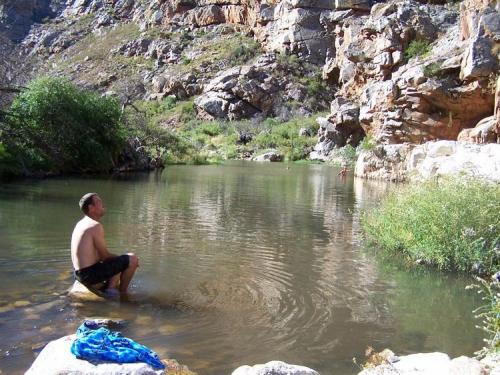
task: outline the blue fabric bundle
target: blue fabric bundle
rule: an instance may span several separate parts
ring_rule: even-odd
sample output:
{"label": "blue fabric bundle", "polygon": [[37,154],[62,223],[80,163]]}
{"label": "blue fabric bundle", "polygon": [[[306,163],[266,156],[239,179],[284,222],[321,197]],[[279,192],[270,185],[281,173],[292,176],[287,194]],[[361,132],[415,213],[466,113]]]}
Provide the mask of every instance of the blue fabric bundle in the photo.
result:
{"label": "blue fabric bundle", "polygon": [[124,337],[118,332],[114,332],[91,322],[85,322],[77,329],[76,338],[71,347],[71,351],[77,358],[92,361],[102,361],[122,363],[144,362],[147,363],[155,368],[164,369],[165,365],[160,360],[157,354],[145,346],[139,344],[128,338]]}

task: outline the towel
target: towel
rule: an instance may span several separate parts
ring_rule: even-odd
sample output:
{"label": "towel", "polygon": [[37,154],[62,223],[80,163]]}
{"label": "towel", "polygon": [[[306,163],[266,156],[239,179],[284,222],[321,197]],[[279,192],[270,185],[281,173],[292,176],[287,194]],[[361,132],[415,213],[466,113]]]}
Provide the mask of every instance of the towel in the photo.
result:
{"label": "towel", "polygon": [[120,332],[115,332],[110,330],[90,321],[85,321],[78,329],[76,333],[76,338],[71,347],[71,351],[77,358],[92,361],[101,361],[122,363],[145,362],[155,368],[164,369],[165,365],[160,360],[157,354],[145,346],[137,343],[129,338],[122,336]]}

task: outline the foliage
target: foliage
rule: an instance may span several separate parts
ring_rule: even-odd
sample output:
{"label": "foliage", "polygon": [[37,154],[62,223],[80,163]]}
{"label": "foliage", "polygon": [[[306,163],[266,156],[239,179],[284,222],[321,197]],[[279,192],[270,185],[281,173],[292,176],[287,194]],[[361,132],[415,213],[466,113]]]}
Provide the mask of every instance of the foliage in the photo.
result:
{"label": "foliage", "polygon": [[498,269],[500,262],[498,247],[500,246],[500,212],[497,205],[500,200],[500,186],[467,178],[461,179],[456,178],[437,181],[429,181],[424,184],[401,187],[384,199],[379,208],[363,215],[362,225],[369,237],[387,251],[400,253],[413,262],[418,260],[445,270],[455,270],[470,272],[475,268],[483,268],[485,273],[491,273]]}
{"label": "foliage", "polygon": [[[106,171],[110,169],[123,144],[124,133],[120,123],[121,113],[119,103],[114,99],[101,97],[96,93],[80,89],[65,79],[44,77],[33,81],[16,98],[12,104],[7,119],[3,125],[0,140],[4,146],[6,153],[16,160],[20,172],[25,173],[36,170],[59,173],[63,172]],[[0,163],[6,163],[4,155]]]}
{"label": "foliage", "polygon": [[243,63],[249,61],[261,52],[261,48],[260,44],[253,40],[249,40],[244,43],[233,46],[229,53],[229,57],[228,55],[230,61],[234,61],[239,63]]}
{"label": "foliage", "polygon": [[476,318],[481,320],[481,325],[477,328],[479,328],[486,332],[487,338],[484,340],[487,345],[475,354],[481,358],[490,353],[498,353],[500,350],[500,287],[497,272],[491,282],[477,277],[478,284],[468,286],[467,289],[478,289],[478,293],[482,295],[481,299],[485,303],[474,311]]}
{"label": "foliage", "polygon": [[342,158],[345,164],[349,165],[354,163],[356,159],[357,155],[356,148],[348,144],[346,145],[340,149],[340,155]]}
{"label": "foliage", "polygon": [[439,62],[434,62],[424,66],[423,72],[424,76],[430,78],[439,76],[440,72],[441,72],[442,62],[438,61]]}
{"label": "foliage", "polygon": [[375,141],[371,135],[368,135],[362,139],[359,146],[358,146],[361,150],[365,151],[369,151],[373,150],[376,146],[376,142]]}
{"label": "foliage", "polygon": [[286,159],[291,161],[303,159],[309,154],[311,148],[316,142],[316,138],[312,136],[299,136],[299,129],[303,127],[308,128],[314,128],[316,124],[315,117],[298,118],[285,122],[279,122],[279,120],[272,118],[266,119],[263,123],[264,127],[254,138],[249,144],[260,150],[272,148],[276,148],[284,154]]}
{"label": "foliage", "polygon": [[412,41],[411,41],[405,51],[405,56],[408,60],[409,59],[420,56],[424,56],[430,53],[431,51],[431,45],[428,41],[420,39],[416,39]]}

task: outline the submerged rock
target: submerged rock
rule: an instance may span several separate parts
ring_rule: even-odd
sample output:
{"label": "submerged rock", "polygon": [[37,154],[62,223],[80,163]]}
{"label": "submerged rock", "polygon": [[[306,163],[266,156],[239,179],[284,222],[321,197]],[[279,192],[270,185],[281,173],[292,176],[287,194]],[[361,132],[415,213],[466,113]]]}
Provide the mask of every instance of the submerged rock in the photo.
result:
{"label": "submerged rock", "polygon": [[290,364],[280,361],[271,361],[265,364],[259,364],[252,366],[245,365],[238,368],[232,372],[232,375],[319,375],[319,373],[312,369],[302,366],[294,365]]}

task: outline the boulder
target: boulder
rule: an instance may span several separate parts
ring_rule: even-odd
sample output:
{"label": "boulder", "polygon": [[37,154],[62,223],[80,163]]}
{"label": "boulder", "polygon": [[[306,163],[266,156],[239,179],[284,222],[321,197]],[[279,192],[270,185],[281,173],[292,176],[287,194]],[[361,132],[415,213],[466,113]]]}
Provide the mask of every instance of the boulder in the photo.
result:
{"label": "boulder", "polygon": [[245,365],[240,367],[233,371],[231,375],[319,375],[319,373],[314,370],[307,367],[289,364],[281,361],[271,361],[265,364],[260,364],[252,366]]}
{"label": "boulder", "polygon": [[495,182],[500,182],[500,144],[493,143],[484,145],[442,140],[443,141],[430,142],[420,145],[405,144],[395,145],[379,145],[374,150],[361,152],[356,163],[355,176],[372,179],[398,181],[417,180],[424,180],[436,177],[463,174]]}
{"label": "boulder", "polygon": [[256,156],[252,158],[253,161],[266,162],[279,162],[283,159],[282,155],[277,152],[278,151],[273,150],[260,155]]}
{"label": "boulder", "polygon": [[122,374],[147,375],[160,374],[167,374],[166,370],[156,370],[146,363],[129,363],[125,364],[105,363],[94,364],[84,360],[77,359],[70,351],[71,346],[77,335],[69,335],[48,343],[25,374],[28,375],[49,374],[54,375],[73,374],[78,375],[88,374],[99,375]]}
{"label": "boulder", "polygon": [[281,99],[276,93],[282,88],[277,79],[270,75],[266,70],[265,66],[244,66],[229,69],[223,72],[209,82],[204,88],[203,94],[196,98],[194,104],[199,116],[206,119],[222,119],[237,120],[251,117],[258,113],[266,116],[273,115],[276,105]]}
{"label": "boulder", "polygon": [[76,280],[68,292],[68,296],[72,299],[78,301],[103,301],[106,299],[102,295],[94,293],[82,284]]}

